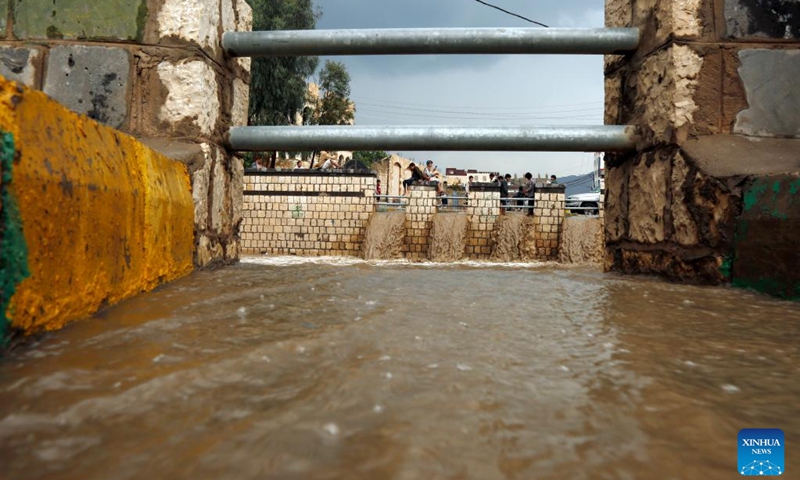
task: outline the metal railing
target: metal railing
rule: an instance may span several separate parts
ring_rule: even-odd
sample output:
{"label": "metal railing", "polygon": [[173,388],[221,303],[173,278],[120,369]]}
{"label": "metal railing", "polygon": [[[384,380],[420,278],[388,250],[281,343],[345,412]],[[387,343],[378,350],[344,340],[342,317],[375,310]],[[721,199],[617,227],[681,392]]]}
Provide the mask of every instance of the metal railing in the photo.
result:
{"label": "metal railing", "polygon": [[[222,44],[228,56],[239,57],[337,55],[439,54],[620,54],[636,51],[640,41],[639,29],[633,28],[594,29],[476,28],[453,29],[394,29],[227,32],[223,35]],[[246,151],[278,150],[282,151],[339,150],[418,150],[479,151],[624,151],[635,149],[637,132],[633,126],[553,127],[480,127],[476,128],[420,126],[387,127],[334,126],[274,127],[253,126],[230,128],[227,144],[234,150]]]}
{"label": "metal railing", "polygon": [[439,200],[437,207],[438,211],[445,212],[451,212],[464,211],[469,205],[468,203],[470,198],[466,196],[443,195],[436,198]]}
{"label": "metal railing", "polygon": [[285,151],[311,151],[322,145],[331,150],[400,150],[459,151],[622,151],[632,149],[636,143],[634,127],[626,126],[531,127],[445,127],[423,126],[377,127],[371,126],[272,126],[231,127],[228,141],[235,151],[256,151],[270,149]]}
{"label": "metal railing", "polygon": [[378,209],[383,211],[387,211],[392,209],[403,210],[408,206],[408,197],[400,195],[383,195],[375,194],[375,204]]}
{"label": "metal railing", "polygon": [[500,199],[500,206],[501,210],[515,210],[517,209],[521,211],[526,209],[533,208],[534,199],[529,197],[505,197]]}
{"label": "metal railing", "polygon": [[434,28],[406,29],[321,30],[235,32],[224,32],[221,45],[231,57],[293,56],[379,55],[442,54],[621,54],[636,50],[640,40],[639,30],[634,28],[568,29],[551,28],[547,29],[531,28]]}

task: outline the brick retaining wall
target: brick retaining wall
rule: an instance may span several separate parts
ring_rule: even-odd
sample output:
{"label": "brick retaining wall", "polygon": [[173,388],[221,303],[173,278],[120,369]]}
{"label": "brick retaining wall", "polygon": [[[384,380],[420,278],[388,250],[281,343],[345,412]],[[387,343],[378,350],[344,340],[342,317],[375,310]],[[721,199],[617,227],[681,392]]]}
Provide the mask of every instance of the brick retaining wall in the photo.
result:
{"label": "brick retaining wall", "polygon": [[289,172],[274,171],[266,172],[247,172],[244,183],[243,219],[241,229],[242,254],[297,255],[317,256],[321,255],[360,256],[363,249],[364,234],[370,216],[374,211],[374,193],[377,176],[371,173],[356,173],[322,172],[315,169]]}

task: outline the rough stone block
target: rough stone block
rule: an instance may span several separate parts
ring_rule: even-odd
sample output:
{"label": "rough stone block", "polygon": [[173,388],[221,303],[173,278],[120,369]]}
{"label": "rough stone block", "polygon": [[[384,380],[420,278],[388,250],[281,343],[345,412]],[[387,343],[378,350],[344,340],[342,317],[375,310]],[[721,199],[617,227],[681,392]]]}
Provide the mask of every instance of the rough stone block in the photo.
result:
{"label": "rough stone block", "polygon": [[122,48],[72,45],[73,46],[58,46],[51,49],[47,63],[48,67],[43,89],[46,94],[71,109],[115,128],[121,128],[127,118],[130,83],[130,58],[128,52]]}
{"label": "rough stone block", "polygon": [[159,37],[163,40],[174,39],[181,43],[193,43],[210,52],[212,56],[216,56],[219,46],[219,32],[221,21],[220,0],[164,0],[158,13],[157,17]]}
{"label": "rough stone block", "polygon": [[629,229],[629,236],[632,240],[647,244],[658,243],[664,241],[664,218],[667,199],[667,180],[670,176],[670,160],[662,158],[658,153],[648,153],[643,155],[640,164],[632,168],[629,181],[629,196],[636,201],[629,201],[628,209]]}
{"label": "rough stone block", "polygon": [[[108,39],[133,41],[142,39],[147,18],[147,0],[104,0],[100,2],[81,0],[14,0],[14,18],[13,29],[15,37],[25,39],[82,39],[97,40]],[[5,17],[4,9],[0,9],[0,13]]]}
{"label": "rough stone block", "polygon": [[691,191],[692,183],[695,176],[691,174],[690,168],[680,153],[677,153],[673,163],[671,178],[672,199],[671,206],[671,211],[674,239],[679,245],[689,246],[698,244],[698,235],[696,223],[689,210],[688,205],[689,204],[687,191]]}
{"label": "rough stone block", "polygon": [[[800,137],[800,84],[797,80],[800,76],[800,50],[778,50],[754,49],[739,51],[739,57],[741,64],[739,71],[747,96],[749,107],[738,114],[734,128],[735,133],[755,136]],[[800,3],[794,4],[800,7]]]}
{"label": "rough stone block", "polygon": [[[211,177],[211,168],[217,156],[216,148],[208,144],[201,144],[204,156],[203,165],[192,174],[192,192],[195,209],[194,208],[195,228],[196,232],[204,232],[208,227],[208,202],[209,184]],[[200,265],[199,257],[199,253],[196,262]]]}
{"label": "rough stone block", "polygon": [[0,46],[0,74],[9,80],[20,82],[29,87],[36,89],[42,88],[38,83],[39,73],[42,69],[44,56],[44,50],[36,47],[24,47],[18,48],[7,46]]}
{"label": "rough stone block", "polygon": [[625,119],[634,124],[648,126],[643,133],[643,140],[645,144],[661,142],[674,142],[677,136],[688,136],[687,130],[693,125],[694,115],[698,108],[694,96],[699,81],[698,76],[703,64],[703,58],[687,46],[675,45],[649,57],[642,66],[627,76],[624,103],[630,106],[630,118]]}
{"label": "rough stone block", "polygon": [[230,176],[226,167],[227,154],[217,151],[217,157],[212,171],[213,177],[209,183],[211,190],[211,228],[217,233],[227,237],[232,233],[231,216],[233,211],[231,199],[230,184]]}
{"label": "rough stone block", "polygon": [[762,37],[782,39],[800,39],[800,3],[796,0],[725,0],[724,13],[728,36],[733,38],[754,37]]}
{"label": "rough stone block", "polygon": [[214,70],[204,62],[199,60],[174,63],[166,62],[160,63],[157,68],[158,76],[166,92],[166,99],[159,112],[159,119],[167,124],[172,133],[193,134],[200,134],[206,136],[211,136],[216,128],[218,119],[220,115],[220,105],[217,76]]}

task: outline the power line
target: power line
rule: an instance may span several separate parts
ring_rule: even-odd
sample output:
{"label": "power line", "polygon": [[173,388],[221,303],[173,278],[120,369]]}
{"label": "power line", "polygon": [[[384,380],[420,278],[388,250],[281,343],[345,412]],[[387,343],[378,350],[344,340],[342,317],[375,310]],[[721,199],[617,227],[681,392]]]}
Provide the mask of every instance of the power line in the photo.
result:
{"label": "power line", "polygon": [[385,109],[394,110],[422,112],[442,113],[446,113],[462,115],[491,116],[506,118],[526,117],[532,114],[551,114],[574,113],[587,113],[591,112],[595,113],[600,109],[590,108],[570,109],[566,110],[546,111],[547,112],[534,111],[518,113],[484,112],[476,111],[444,110],[437,109],[419,108],[400,106],[396,106],[388,104],[381,104],[366,102],[357,102],[357,107],[367,106],[370,107],[377,107]]}
{"label": "power line", "polygon": [[489,7],[493,8],[510,15],[524,20],[537,25],[547,28],[549,28],[548,25],[532,20],[528,18],[515,13],[509,11],[481,0],[474,0],[479,3]]}
{"label": "power line", "polygon": [[[597,118],[603,116],[602,112],[590,114],[572,115],[546,116],[519,116],[513,117],[489,116],[466,116],[444,115],[398,112],[393,111],[389,112],[381,110],[376,111],[368,107],[367,114],[371,113],[381,113],[400,116],[423,118],[435,118],[457,120],[479,120],[510,121],[537,120],[554,120],[584,118]],[[359,111],[365,109],[357,109],[357,116]]]}
{"label": "power line", "polygon": [[463,109],[490,110],[520,110],[543,109],[555,109],[565,107],[573,107],[589,105],[597,106],[605,104],[603,101],[586,102],[555,105],[538,105],[523,107],[490,107],[468,106],[448,105],[432,104],[428,103],[424,104],[407,102],[394,102],[389,100],[370,97],[361,96],[351,98],[358,105],[364,100],[368,101],[381,102],[387,104],[394,104],[402,106],[415,106],[441,108]]}

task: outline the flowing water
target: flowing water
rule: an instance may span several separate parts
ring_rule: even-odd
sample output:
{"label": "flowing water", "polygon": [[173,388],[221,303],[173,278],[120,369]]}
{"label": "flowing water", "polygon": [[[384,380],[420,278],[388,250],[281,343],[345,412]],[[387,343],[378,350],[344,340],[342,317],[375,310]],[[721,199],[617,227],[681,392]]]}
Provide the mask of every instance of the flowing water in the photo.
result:
{"label": "flowing water", "polygon": [[559,253],[559,260],[563,263],[570,263],[602,265],[605,253],[602,222],[600,218],[581,215],[566,218],[563,224]]}
{"label": "flowing water", "polygon": [[490,257],[492,261],[511,262],[515,262],[527,256],[525,247],[526,241],[526,237],[531,236],[533,230],[532,219],[525,214],[513,213],[509,213],[498,217],[494,230],[495,244],[494,248]]}
{"label": "flowing water", "polygon": [[434,262],[453,262],[463,259],[465,252],[465,245],[467,229],[469,224],[467,215],[464,213],[438,213],[433,216],[428,258]]}
{"label": "flowing water", "polygon": [[678,286],[644,278],[623,278],[587,269],[550,265],[418,264],[261,258],[213,272],[199,272],[153,292],[123,303],[11,353],[0,366],[0,479],[431,479],[736,479],[737,431],[749,427],[777,427],[786,433],[787,475],[797,475],[800,460],[800,306],[733,289]]}
{"label": "flowing water", "polygon": [[405,212],[379,212],[372,215],[366,230],[364,246],[364,258],[370,260],[402,258],[403,254],[403,248],[405,240]]}

